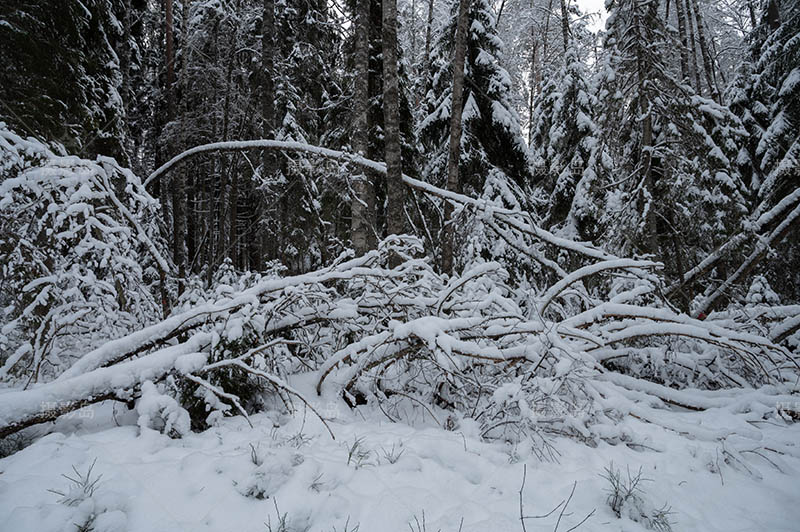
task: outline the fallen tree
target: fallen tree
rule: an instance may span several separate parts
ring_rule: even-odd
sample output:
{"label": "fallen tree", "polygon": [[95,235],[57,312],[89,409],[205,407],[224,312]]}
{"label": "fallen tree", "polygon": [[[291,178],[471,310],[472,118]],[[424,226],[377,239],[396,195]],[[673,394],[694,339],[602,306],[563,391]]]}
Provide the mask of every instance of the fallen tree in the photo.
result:
{"label": "fallen tree", "polygon": [[[760,436],[752,424],[780,414],[777,406],[797,395],[798,362],[796,356],[775,341],[796,325],[791,320],[771,336],[732,328],[730,321],[698,320],[672,310],[661,294],[657,262],[619,258],[590,244],[564,240],[536,226],[527,213],[506,209],[405,177],[407,186],[479,216],[502,237],[557,274],[556,281],[533,294],[507,283],[508,274],[501,263],[476,261],[454,277],[440,276],[419,240],[410,236],[388,238],[375,250],[357,258],[342,256],[325,268],[298,276],[259,278],[222,294],[210,293],[164,320],[107,343],[81,357],[57,379],[33,388],[0,394],[0,435],[8,435],[91,403],[109,399],[132,400],[144,382],[177,382],[179,401],[203,400],[210,413],[247,415],[248,387],[237,393],[243,382],[267,386],[290,408],[293,396],[324,420],[308,398],[289,384],[290,375],[299,371],[317,372],[316,393],[329,397],[343,397],[351,406],[374,400],[391,420],[401,418],[396,404],[406,400],[476,420],[486,438],[533,437],[544,443],[549,434],[569,435],[585,441],[631,442],[631,436],[615,426],[627,414],[694,437],[722,440],[745,438],[750,446]],[[201,145],[173,159],[148,178],[147,184],[190,155],[216,150],[264,149],[301,150],[383,172],[382,164],[341,152],[274,140]],[[700,429],[674,408],[701,414],[723,408],[738,420],[730,430]],[[584,262],[570,272],[549,260],[528,241],[578,256]],[[792,452],[787,445],[769,444],[775,452]],[[673,412],[668,416],[656,415],[655,410]],[[43,402],[57,407],[43,410]]]}

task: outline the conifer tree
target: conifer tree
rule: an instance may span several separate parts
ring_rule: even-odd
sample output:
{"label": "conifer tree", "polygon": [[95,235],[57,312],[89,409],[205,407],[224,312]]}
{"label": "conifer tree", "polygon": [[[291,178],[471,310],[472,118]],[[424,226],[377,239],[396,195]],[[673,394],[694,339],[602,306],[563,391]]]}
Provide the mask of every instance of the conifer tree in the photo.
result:
{"label": "conifer tree", "polygon": [[[461,149],[461,186],[465,192],[482,195],[488,174],[501,176],[519,187],[530,185],[530,173],[527,149],[521,134],[518,116],[511,104],[511,82],[507,72],[501,65],[503,44],[496,32],[493,12],[487,0],[474,0],[469,3],[468,19],[469,37],[467,43],[462,121],[463,125]],[[452,86],[451,59],[455,37],[457,8],[455,1],[451,10],[451,19],[434,46],[432,63],[433,72],[432,87],[423,101],[427,114],[419,127],[421,139],[429,154],[424,172],[427,180],[443,185],[446,174],[448,138]]]}
{"label": "conifer tree", "polygon": [[[746,181],[751,202],[750,208],[755,218],[782,202],[789,204],[781,217],[766,221],[761,232],[775,230],[778,224],[796,208],[798,201],[787,197],[797,190],[800,182],[800,105],[800,4],[797,0],[769,0],[764,3],[760,21],[750,36],[750,59],[742,64],[732,86],[727,94],[732,110],[741,118],[748,135],[742,139],[736,163]],[[754,270],[758,264],[785,297],[796,298],[800,292],[800,276],[795,265],[800,258],[800,230],[794,224],[775,236],[771,244],[779,253],[770,256],[783,258],[762,263],[766,253],[756,253],[749,258],[746,271]],[[751,228],[746,226],[741,230],[746,233]],[[755,234],[751,240],[758,241]]]}
{"label": "conifer tree", "polygon": [[[461,192],[478,196],[504,207],[519,208],[528,202],[525,190],[531,183],[528,149],[522,137],[518,116],[511,102],[511,79],[502,65],[503,43],[497,34],[493,11],[487,0],[470,0],[467,15],[467,37],[464,72],[462,121],[458,186]],[[423,175],[429,182],[445,187],[447,169],[452,91],[452,57],[456,34],[458,2],[454,2],[451,9],[451,17],[433,48],[431,87],[423,101],[427,115],[419,126],[420,137],[427,154]],[[454,254],[456,267],[460,267],[476,259],[502,255],[508,251],[479,220],[473,220],[473,225],[465,226],[462,222],[452,221],[458,224]]]}
{"label": "conifer tree", "polygon": [[[614,228],[611,244],[622,252],[651,254],[666,263],[667,277],[680,278],[687,269],[732,235],[746,210],[743,194],[745,188],[739,174],[731,167],[736,154],[736,141],[745,133],[739,120],[726,108],[696,94],[668,64],[669,51],[679,45],[665,27],[654,0],[615,0],[610,3],[599,99],[604,103],[602,120],[604,137],[609,140],[615,167],[616,180],[608,184],[612,197],[609,202],[608,215]],[[694,295],[690,290],[681,303],[687,305]]]}
{"label": "conifer tree", "polygon": [[602,138],[602,134],[594,119],[598,103],[583,63],[579,58],[573,41],[566,51],[564,64],[556,75],[552,76],[544,86],[536,101],[531,143],[534,169],[539,195],[546,199],[547,210],[544,222],[547,227],[565,226],[567,233],[577,232],[578,237],[584,240],[592,240],[600,234],[599,218],[602,198],[598,189],[603,175],[611,164]]}
{"label": "conifer tree", "polygon": [[729,95],[732,107],[747,128],[749,141],[743,144],[738,160],[743,173],[752,176],[750,185],[758,200],[774,204],[789,192],[796,183],[790,181],[797,178],[796,170],[800,156],[800,43],[800,0],[769,0],[765,5],[762,20],[751,36],[751,61],[744,63]]}
{"label": "conifer tree", "polygon": [[124,113],[119,92],[122,80],[119,61],[114,48],[121,37],[122,26],[116,17],[112,2],[93,0],[81,2],[54,2],[46,0],[31,0],[24,2],[1,2],[0,7],[0,88],[0,118],[26,134],[61,143],[67,152],[86,155],[101,154],[118,157],[123,160]]}

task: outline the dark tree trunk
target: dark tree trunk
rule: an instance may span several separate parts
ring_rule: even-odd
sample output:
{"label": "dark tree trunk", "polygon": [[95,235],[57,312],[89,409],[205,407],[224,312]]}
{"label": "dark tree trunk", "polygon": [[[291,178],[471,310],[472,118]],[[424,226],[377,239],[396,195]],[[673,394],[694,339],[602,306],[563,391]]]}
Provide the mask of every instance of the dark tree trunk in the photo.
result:
{"label": "dark tree trunk", "polygon": [[405,229],[404,199],[405,187],[402,181],[402,165],[399,120],[399,85],[397,43],[397,9],[396,0],[383,0],[383,64],[384,98],[384,129],[385,157],[387,169],[387,234],[402,234]]}
{"label": "dark tree trunk", "polygon": [[686,28],[686,23],[683,0],[675,0],[675,7],[678,26],[679,37],[681,45],[680,50],[680,57],[681,79],[685,80],[689,77],[688,60],[688,44]]}
{"label": "dark tree trunk", "polygon": [[[367,156],[368,140],[367,136],[368,126],[369,91],[369,6],[370,0],[356,0],[355,53],[355,69],[356,69],[353,110],[354,114],[353,150],[363,156]],[[353,185],[354,195],[351,205],[351,240],[356,253],[360,255],[375,247],[375,194],[373,185],[368,174],[364,172],[355,178]]]}
{"label": "dark tree trunk", "polygon": [[771,31],[775,31],[779,28],[781,24],[780,11],[778,5],[778,0],[769,0],[766,10],[767,12],[767,18],[769,27]]}
{"label": "dark tree trunk", "polygon": [[[122,61],[121,73],[122,77],[122,85],[121,89],[123,105],[125,112],[126,120],[130,120],[132,106],[131,95],[131,68],[132,56],[131,51],[132,47],[131,42],[132,38],[131,25],[131,0],[125,0],[124,5],[122,49],[121,57]],[[126,136],[125,143],[125,154],[134,172],[139,170],[135,163],[135,144],[133,136],[129,132]]]}
{"label": "dark tree trunk", "polygon": [[165,54],[167,78],[167,105],[168,116],[171,120],[174,116],[174,95],[173,91],[174,77],[174,43],[173,20],[173,4],[172,0],[165,0],[165,42],[166,40]]}
{"label": "dark tree trunk", "polygon": [[531,36],[532,40],[531,47],[531,57],[529,83],[530,86],[528,98],[528,144],[531,145],[533,134],[533,116],[535,96],[538,89],[541,73],[538,64],[538,41],[535,37],[532,24]]}
{"label": "dark tree trunk", "polygon": [[[172,242],[173,260],[178,269],[178,295],[182,294],[184,289],[185,263],[186,196],[185,185],[185,175],[182,171],[175,173],[170,182],[173,227]],[[175,111],[176,107],[174,89],[175,84],[173,7],[172,0],[166,0],[166,54],[168,117],[171,123],[175,118]]]}
{"label": "dark tree trunk", "polygon": [[642,126],[639,168],[643,190],[639,199],[641,212],[646,210],[645,232],[643,236],[644,246],[648,253],[656,253],[658,249],[658,236],[655,212],[654,197],[654,178],[652,166],[652,150],[654,138],[653,132],[652,111],[649,99],[648,88],[648,82],[651,78],[650,71],[651,66],[647,62],[641,51],[644,46],[646,32],[642,30],[646,26],[646,22],[637,8],[635,25],[639,33],[638,38],[641,44],[636,47],[637,65],[638,103]]}
{"label": "dark tree trunk", "polygon": [[[274,138],[276,117],[275,118],[274,65],[274,59],[276,47],[274,38],[275,28],[275,9],[274,0],[264,0],[262,17],[261,66],[262,83],[261,88],[262,138],[267,139]],[[255,211],[253,225],[254,230],[251,243],[258,245],[253,257],[260,269],[262,260],[267,243],[260,233],[259,225],[264,209],[262,202],[262,194],[256,190],[252,203]],[[275,154],[264,149],[261,158],[261,174],[263,178],[268,178],[275,173],[276,167]]]}
{"label": "dark tree trunk", "polygon": [[[274,34],[274,0],[264,0],[263,9],[261,53],[262,77],[261,96],[262,110],[262,138],[267,139],[273,138],[275,117],[274,72],[274,55],[275,51]],[[270,151],[264,150],[262,154],[262,173],[265,177],[269,175],[273,169],[273,157]]]}
{"label": "dark tree trunk", "polygon": [[690,0],[692,4],[696,23],[698,40],[702,58],[706,81],[708,85],[710,93],[715,101],[719,102],[720,96],[714,80],[715,76],[713,64],[705,35],[703,20],[697,0]]}
{"label": "dark tree trunk", "polygon": [[432,30],[434,14],[434,0],[429,0],[425,42],[424,75],[424,91],[428,90],[431,80],[431,48]]}
{"label": "dark tree trunk", "polygon": [[691,0],[687,0],[685,5],[686,11],[689,45],[689,64],[695,83],[695,89],[697,93],[702,95],[702,87],[699,66],[697,62],[697,44],[695,35],[694,20],[695,20],[693,12]]}

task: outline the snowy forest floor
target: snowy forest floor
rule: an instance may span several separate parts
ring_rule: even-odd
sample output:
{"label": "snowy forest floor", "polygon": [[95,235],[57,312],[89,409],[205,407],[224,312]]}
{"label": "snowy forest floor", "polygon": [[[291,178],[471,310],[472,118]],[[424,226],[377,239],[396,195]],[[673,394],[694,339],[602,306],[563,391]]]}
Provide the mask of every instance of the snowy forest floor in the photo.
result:
{"label": "snowy forest floor", "polygon": [[[462,420],[454,430],[442,430],[424,408],[405,412],[413,424],[389,422],[380,410],[365,406],[350,411],[342,401],[316,404],[331,421],[335,442],[314,415],[266,413],[253,415],[251,428],[243,417],[224,418],[216,427],[175,440],[150,429],[139,430],[136,413],[119,404],[104,403],[58,422],[53,432],[0,462],[0,530],[58,532],[85,530],[104,532],[217,531],[221,532],[290,531],[405,531],[520,531],[520,491],[526,471],[522,502],[525,516],[548,516],[525,520],[526,531],[569,530],[589,516],[577,530],[604,531],[658,529],[658,523],[645,522],[637,516],[667,508],[671,530],[734,531],[797,531],[800,515],[800,460],[785,454],[778,468],[755,453],[747,464],[725,463],[724,444],[696,441],[628,416],[623,422],[646,445],[600,445],[595,449],[566,438],[553,440],[556,460],[540,461],[526,443],[483,442],[471,424]],[[620,472],[623,485],[642,472],[636,496],[623,505],[618,518],[609,505],[610,485],[607,469]],[[761,427],[768,439],[773,430],[783,439],[800,441],[800,423]],[[87,478],[86,489],[64,477]]]}

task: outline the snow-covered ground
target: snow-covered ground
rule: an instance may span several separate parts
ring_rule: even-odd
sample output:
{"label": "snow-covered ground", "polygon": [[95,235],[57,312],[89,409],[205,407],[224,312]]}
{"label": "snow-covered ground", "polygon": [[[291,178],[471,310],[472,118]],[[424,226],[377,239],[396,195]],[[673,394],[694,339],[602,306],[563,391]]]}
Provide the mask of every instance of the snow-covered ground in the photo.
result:
{"label": "snow-covered ground", "polygon": [[[526,444],[482,443],[468,421],[450,431],[438,427],[424,411],[417,412],[415,426],[389,422],[379,410],[363,407],[355,412],[335,403],[317,406],[331,418],[335,442],[314,415],[259,414],[252,417],[252,429],[242,417],[223,419],[217,427],[176,440],[147,429],[141,434],[135,413],[106,404],[95,407],[92,418],[77,416],[59,422],[58,430],[0,461],[0,530],[45,532],[87,530],[102,532],[219,531],[223,532],[352,530],[358,524],[360,532],[424,530],[434,531],[520,531],[520,492],[524,468],[527,474],[522,499],[525,516],[552,514],[525,520],[526,531],[569,530],[594,511],[577,530],[646,530],[643,521],[635,522],[636,504],[627,503],[619,519],[607,504],[610,482],[603,478],[607,467],[620,471],[624,480],[642,470],[638,505],[646,512],[668,506],[673,530],[724,531],[800,531],[800,460],[785,456],[773,465],[751,453],[746,464],[724,463],[723,446],[700,442],[630,418],[626,422],[650,446],[599,445],[596,449],[567,439],[556,440],[557,461],[540,461]],[[99,479],[90,495],[83,495],[66,476],[85,475],[93,463],[89,482]],[[800,443],[800,424],[763,430],[792,431]],[[574,494],[562,516],[560,503],[569,497],[574,485]]]}

